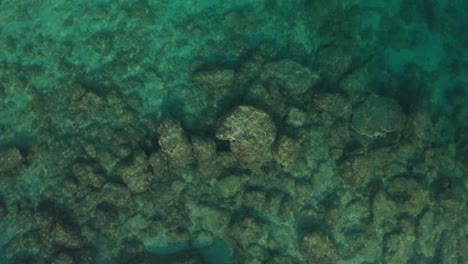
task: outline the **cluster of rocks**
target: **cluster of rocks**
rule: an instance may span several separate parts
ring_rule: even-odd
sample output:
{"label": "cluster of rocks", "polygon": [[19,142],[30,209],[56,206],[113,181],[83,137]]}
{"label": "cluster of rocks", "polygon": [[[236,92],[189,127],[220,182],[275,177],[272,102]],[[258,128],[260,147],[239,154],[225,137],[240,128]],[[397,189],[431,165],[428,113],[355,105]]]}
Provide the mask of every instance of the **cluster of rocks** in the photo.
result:
{"label": "cluster of rocks", "polygon": [[[113,34],[102,32],[92,35],[87,43],[103,63],[91,69],[94,59],[81,64],[67,57],[82,51],[60,41],[64,47],[49,49],[64,53],[48,57],[65,58],[57,63],[64,75],[59,78],[38,65],[24,70],[22,61],[13,67],[0,65],[0,100],[11,99],[15,86],[25,99],[1,104],[2,117],[18,127],[0,125],[0,139],[12,139],[0,145],[0,262],[11,263],[250,263],[468,263],[467,212],[467,139],[440,141],[434,129],[448,123],[436,123],[423,104],[407,105],[391,90],[402,83],[416,87],[426,85],[432,80],[416,69],[412,82],[397,82],[398,76],[378,68],[380,56],[374,55],[377,38],[398,30],[383,14],[381,23],[389,27],[382,33],[369,26],[362,32],[350,32],[349,25],[362,24],[362,17],[376,15],[374,8],[348,8],[325,8],[340,4],[336,1],[299,1],[309,8],[296,16],[306,16],[310,27],[319,31],[324,40],[299,47],[288,41],[288,58],[273,45],[260,44],[253,51],[247,46],[252,40],[223,39],[226,43],[236,41],[232,47],[216,46],[210,38],[193,53],[193,58],[212,58],[220,49],[235,57],[235,66],[229,57],[222,66],[195,62],[187,73],[180,60],[171,54],[172,48],[185,47],[188,39],[209,30],[193,16],[177,25],[185,34],[182,40],[170,40],[159,50],[152,50],[145,32],[127,28]],[[261,20],[255,12],[233,11],[212,19],[240,35],[244,33],[234,21],[241,22],[252,31]],[[12,39],[6,52],[16,58],[21,49],[31,54],[30,60],[42,63],[49,51],[43,49],[40,56],[18,40]],[[125,11],[151,22],[152,11],[129,4]],[[202,253],[220,249],[219,244],[229,249],[215,261]],[[42,89],[36,84],[51,82],[44,78],[58,79],[59,85]],[[54,40],[44,37],[33,40],[51,47]],[[319,23],[310,20],[311,9]],[[187,84],[182,81],[186,75],[191,77]],[[31,136],[22,136],[28,128]],[[71,17],[64,24],[73,24]]]}
{"label": "cluster of rocks", "polygon": [[[9,258],[17,258],[26,250],[31,258],[47,259],[50,263],[92,263],[97,256],[91,249],[99,251],[100,258],[113,260],[116,254],[124,258],[144,258],[151,249],[176,247],[177,258],[189,255],[188,244],[194,249],[206,248],[220,240],[230,248],[233,259],[245,263],[264,263],[272,260],[301,263],[307,262],[334,263],[341,260],[383,261],[387,263],[402,263],[420,259],[462,259],[466,256],[455,253],[467,240],[455,231],[466,218],[466,188],[455,182],[461,177],[462,167],[453,161],[446,149],[428,147],[433,140],[430,120],[425,112],[419,111],[406,115],[395,99],[372,93],[353,103],[343,92],[326,93],[312,92],[318,77],[305,67],[289,60],[263,64],[265,69],[260,80],[245,96],[253,99],[252,93],[267,93],[272,97],[256,105],[244,104],[235,106],[215,120],[214,136],[190,134],[178,120],[167,117],[154,126],[150,148],[123,140],[110,142],[116,136],[108,133],[109,151],[90,141],[79,141],[80,150],[72,164],[64,163],[62,169],[70,173],[46,189],[43,200],[28,209],[13,208],[15,201],[3,201],[0,214],[9,221],[16,222],[22,231],[11,237],[2,250]],[[77,86],[72,97],[72,109],[79,109],[77,125],[94,116],[123,108]],[[4,179],[26,172],[34,162],[34,154],[24,154],[12,146],[0,152],[0,173]],[[196,73],[196,85],[209,85],[219,81],[226,87],[243,78],[222,76],[233,72],[215,73],[211,71]],[[457,175],[449,177],[443,173],[455,167]],[[102,137],[109,131],[95,130],[94,136]],[[287,95],[293,102],[291,106],[280,99]],[[343,82],[357,82],[346,77]],[[262,91],[268,83],[268,92]]]}

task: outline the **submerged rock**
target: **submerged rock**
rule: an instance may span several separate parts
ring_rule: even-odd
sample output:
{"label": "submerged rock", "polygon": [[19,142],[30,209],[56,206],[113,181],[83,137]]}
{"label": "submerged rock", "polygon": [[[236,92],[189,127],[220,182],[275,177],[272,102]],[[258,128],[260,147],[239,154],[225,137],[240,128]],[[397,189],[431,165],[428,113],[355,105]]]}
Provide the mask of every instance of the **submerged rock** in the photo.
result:
{"label": "submerged rock", "polygon": [[368,97],[364,102],[360,104],[354,112],[351,126],[359,134],[372,138],[382,136],[387,133],[401,130],[404,126],[406,118],[400,105],[395,100],[374,94]]}
{"label": "submerged rock", "polygon": [[9,148],[0,152],[0,172],[8,171],[17,167],[23,162],[23,158],[19,150],[15,148]]}
{"label": "submerged rock", "polygon": [[235,74],[234,70],[230,69],[218,69],[214,70],[199,72],[193,76],[193,82],[196,86],[200,86],[214,88],[218,88],[228,86],[233,84]]}
{"label": "submerged rock", "polygon": [[302,65],[294,61],[290,60],[280,60],[280,61],[269,63],[264,66],[263,73],[264,78],[271,81],[273,85],[276,85],[282,88],[292,95],[300,95],[306,92],[310,88],[317,84],[319,79],[318,75]]}
{"label": "submerged rock", "polygon": [[66,248],[70,248],[74,249],[82,247],[84,242],[79,231],[80,230],[75,229],[70,226],[59,223],[57,223],[52,230],[50,235],[54,242],[58,245]]}
{"label": "submerged rock", "polygon": [[188,139],[185,135],[184,131],[179,122],[174,121],[170,119],[165,119],[158,129],[160,135],[159,142],[162,152],[166,155],[171,165],[176,168],[184,167],[188,165],[194,161],[192,146]]}
{"label": "submerged rock", "polygon": [[320,233],[312,233],[305,236],[302,241],[300,247],[301,252],[305,260],[310,261],[313,263],[337,263],[339,259],[339,256],[336,249],[333,244],[328,237]]}
{"label": "submerged rock", "polygon": [[278,141],[274,149],[274,157],[276,161],[284,167],[288,167],[292,165],[293,165],[300,155],[301,149],[299,143],[291,138],[285,136],[281,136]]}
{"label": "submerged rock", "polygon": [[226,140],[230,141],[230,148],[231,150],[241,162],[248,165],[258,163],[268,162],[272,159],[271,146],[275,139],[276,135],[276,129],[275,125],[267,113],[264,112],[251,106],[238,106],[231,114],[227,116],[218,129],[216,133],[216,137],[222,140]]}
{"label": "submerged rock", "polygon": [[132,165],[126,166],[121,166],[117,172],[121,177],[123,181],[127,186],[133,193],[139,193],[147,191],[150,187],[155,176],[148,169],[149,165],[148,160],[146,156],[143,152],[140,152],[135,155],[134,160]]}

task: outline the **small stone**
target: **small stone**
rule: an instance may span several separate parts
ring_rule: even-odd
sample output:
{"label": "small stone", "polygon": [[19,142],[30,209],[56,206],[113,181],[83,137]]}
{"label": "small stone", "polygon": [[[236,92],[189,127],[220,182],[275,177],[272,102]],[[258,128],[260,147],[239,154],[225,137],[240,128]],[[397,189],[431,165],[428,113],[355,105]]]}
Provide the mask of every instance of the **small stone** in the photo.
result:
{"label": "small stone", "polygon": [[75,175],[75,176],[81,184],[85,186],[89,185],[97,188],[101,188],[104,184],[106,180],[104,176],[100,174],[95,173],[91,166],[90,166],[86,164],[78,163],[73,166],[73,171]]}
{"label": "small stone", "polygon": [[351,68],[353,60],[352,53],[342,48],[338,47],[330,46],[326,46],[317,52],[314,66],[318,69],[320,69],[320,73],[326,78],[334,82],[338,80]]}
{"label": "small stone", "polygon": [[149,164],[152,169],[155,180],[156,181],[162,182],[170,180],[170,178],[168,178],[169,174],[169,170],[168,166],[167,157],[161,151],[157,151],[153,153],[152,153],[148,160]]}
{"label": "small stone", "polygon": [[191,138],[193,149],[193,151],[195,156],[199,162],[205,162],[213,159],[216,155],[216,146],[215,142],[209,139],[204,138],[196,136],[195,136]]}
{"label": "small stone", "polygon": [[95,211],[94,216],[90,224],[94,231],[87,230],[85,234],[87,236],[95,236],[94,230],[99,230],[99,232],[112,232],[119,229],[121,227],[121,223],[119,221],[119,214],[118,209],[114,206],[107,203],[104,203],[97,205]]}
{"label": "small stone", "polygon": [[431,195],[438,204],[442,207],[447,209],[458,210],[466,210],[467,203],[466,194],[464,190],[463,185],[460,180],[456,180],[456,178],[444,177],[440,177],[431,183]]}
{"label": "small stone", "polygon": [[127,235],[133,236],[137,236],[140,232],[147,228],[149,224],[147,220],[140,214],[138,214],[134,216],[126,220],[128,221],[123,225],[123,229],[126,231]]}
{"label": "small stone", "polygon": [[80,248],[83,246],[83,242],[80,233],[76,230],[69,226],[65,225],[61,223],[57,223],[54,228],[50,234],[56,244],[67,248],[71,248],[73,249]]}
{"label": "small stone", "polygon": [[199,205],[192,203],[187,204],[187,208],[194,230],[204,230],[216,235],[222,236],[229,224],[230,220],[230,214],[218,209],[212,207],[201,205]]}
{"label": "small stone", "polygon": [[122,185],[115,183],[108,183],[106,184],[105,184],[101,193],[102,200],[114,205],[120,208],[125,208],[129,206],[130,198],[131,198],[129,190]]}
{"label": "small stone", "polygon": [[74,264],[76,263],[71,256],[65,253],[62,252],[55,256],[54,255],[53,261],[52,259],[51,264]]}
{"label": "small stone", "polygon": [[11,170],[17,167],[23,162],[23,158],[20,152],[17,148],[8,148],[8,149],[1,151],[0,152],[0,172],[3,172]]}
{"label": "small stone", "polygon": [[416,216],[428,205],[429,201],[429,191],[422,185],[415,180],[401,177],[392,179],[388,184],[388,189],[387,191],[390,197],[396,201],[400,210],[412,216]]}
{"label": "small stone", "polygon": [[170,119],[165,119],[158,129],[160,136],[159,140],[159,144],[163,153],[166,154],[171,165],[177,168],[184,167],[192,163],[194,159],[193,156],[192,147],[189,141],[185,135],[184,131],[179,122],[174,121]]}
{"label": "small stone", "polygon": [[151,185],[154,177],[152,173],[148,169],[149,164],[148,163],[147,158],[144,152],[140,152],[134,157],[134,161],[132,165],[128,166],[122,166],[118,171],[118,173],[121,177],[124,182],[129,188],[133,193],[140,193],[146,191]]}
{"label": "small stone", "polygon": [[358,188],[363,186],[369,180],[372,175],[372,164],[368,156],[362,155],[351,155],[345,159],[339,166],[339,175],[347,185]]}
{"label": "small stone", "polygon": [[215,160],[216,164],[219,164],[219,168],[224,169],[231,169],[237,167],[238,167],[238,161],[236,157],[233,153],[229,152],[218,152]]}
{"label": "small stone", "polygon": [[413,248],[414,238],[412,234],[408,233],[403,234],[395,233],[396,234],[391,234],[387,236],[384,242],[383,262],[391,264],[404,263],[408,263],[408,259],[410,254],[410,250]]}
{"label": "small stone", "polygon": [[419,251],[426,257],[433,257],[436,253],[437,247],[437,243],[434,243],[434,241],[437,241],[443,231],[443,228],[441,228],[443,221],[438,221],[438,216],[432,211],[428,209],[421,218],[417,226],[417,233],[416,231],[417,237],[416,242],[418,245]]}
{"label": "small stone", "polygon": [[396,223],[398,215],[401,214],[397,204],[393,201],[387,198],[383,192],[379,192],[375,197],[372,204],[373,216],[374,214],[373,220],[376,225],[383,227],[387,226],[392,227]]}
{"label": "small stone", "polygon": [[90,119],[94,118],[102,112],[105,108],[105,102],[96,94],[92,92],[88,91],[83,87],[79,85],[72,88],[71,100],[70,104],[70,108],[73,113],[74,121],[78,124],[86,124]]}
{"label": "small stone", "polygon": [[292,126],[296,128],[302,127],[306,122],[307,120],[307,116],[305,112],[297,108],[293,107],[289,110],[286,121],[287,124]]}
{"label": "small stone", "polygon": [[317,233],[313,233],[305,236],[302,241],[300,246],[300,250],[304,258],[309,263],[315,263],[330,264],[337,263],[339,259],[339,256],[333,244],[326,235],[321,234]]}
{"label": "small stone", "polygon": [[92,144],[85,143],[83,147],[87,155],[91,158],[96,158],[96,150],[94,145]]}
{"label": "small stone", "polygon": [[266,199],[265,193],[260,191],[250,191],[243,194],[243,202],[244,206],[250,207],[255,209],[260,208],[262,207]]}
{"label": "small stone", "polygon": [[28,252],[34,251],[38,252],[42,249],[43,245],[40,235],[35,232],[30,231],[23,234],[18,234],[11,239],[7,244],[3,246],[2,250],[2,254],[12,256],[17,254],[20,252],[30,251]]}
{"label": "small stone", "polygon": [[285,255],[297,255],[297,235],[296,230],[289,226],[285,225],[280,225],[272,229],[272,230],[269,234],[268,244],[268,248],[272,250],[281,252],[285,252]]}
{"label": "small stone", "polygon": [[234,196],[241,191],[244,184],[247,181],[248,177],[240,175],[233,175],[221,179],[217,182],[218,192],[221,197],[225,199],[229,198]]}
{"label": "small stone", "polygon": [[278,141],[274,150],[274,157],[276,161],[284,167],[288,167],[292,165],[296,161],[299,156],[300,155],[301,149],[300,145],[294,140],[288,137],[284,136],[282,136]]}
{"label": "small stone", "polygon": [[434,125],[432,121],[428,112],[427,111],[419,110],[420,111],[413,112],[408,118],[408,130],[418,138],[418,139],[428,141],[432,141],[434,140],[433,129]]}
{"label": "small stone", "polygon": [[344,97],[338,94],[326,94],[317,97],[314,101],[316,107],[321,111],[330,113],[337,117],[341,117],[346,118],[350,117],[352,113],[351,109],[351,105],[349,101]]}
{"label": "small stone", "polygon": [[107,175],[109,175],[113,173],[117,165],[120,160],[121,159],[112,153],[107,151],[98,151],[97,156],[97,157],[99,164],[104,170]]}
{"label": "small stone", "polygon": [[363,100],[365,97],[364,95],[368,92],[370,79],[370,76],[372,76],[366,68],[361,68],[353,71],[349,74],[339,81],[339,87],[347,96],[351,102],[355,103]]}
{"label": "small stone", "polygon": [[213,244],[214,239],[211,234],[205,231],[199,231],[195,236],[193,240],[194,247],[197,248],[202,248],[210,246],[212,244]]}
{"label": "small stone", "polygon": [[186,185],[184,182],[177,180],[178,181],[174,181],[171,186],[171,190],[173,191],[174,195],[178,195],[185,189]]}

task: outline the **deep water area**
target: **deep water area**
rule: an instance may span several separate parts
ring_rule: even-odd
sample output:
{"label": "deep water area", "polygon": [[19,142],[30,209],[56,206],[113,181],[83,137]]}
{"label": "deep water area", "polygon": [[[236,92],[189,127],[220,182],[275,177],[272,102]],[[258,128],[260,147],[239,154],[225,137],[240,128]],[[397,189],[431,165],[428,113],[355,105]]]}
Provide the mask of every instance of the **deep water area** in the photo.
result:
{"label": "deep water area", "polygon": [[108,263],[135,264],[336,264],[460,264],[468,262],[468,0],[73,0],[0,0],[0,264],[104,264]]}

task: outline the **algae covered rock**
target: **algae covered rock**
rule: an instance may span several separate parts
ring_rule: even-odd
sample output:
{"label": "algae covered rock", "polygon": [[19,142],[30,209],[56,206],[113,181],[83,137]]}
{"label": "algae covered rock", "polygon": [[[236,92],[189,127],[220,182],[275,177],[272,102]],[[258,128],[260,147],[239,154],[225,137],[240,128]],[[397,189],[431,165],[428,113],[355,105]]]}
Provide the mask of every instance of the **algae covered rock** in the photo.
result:
{"label": "algae covered rock", "polygon": [[194,154],[198,162],[204,162],[212,160],[216,157],[216,145],[214,141],[209,139],[196,136],[195,136],[191,138],[191,140]]}
{"label": "algae covered rock", "polygon": [[406,117],[400,105],[395,100],[374,94],[370,96],[362,103],[358,106],[354,113],[352,120],[352,128],[359,134],[372,138],[382,136],[387,133],[401,130],[404,126]]}
{"label": "algae covered rock", "polygon": [[124,186],[120,184],[114,183],[106,183],[103,187],[103,189],[100,195],[101,200],[120,208],[126,208],[130,205],[131,197],[130,191]]}
{"label": "algae covered rock", "polygon": [[134,160],[132,165],[126,166],[121,166],[117,172],[121,177],[123,181],[127,186],[133,193],[140,193],[146,191],[151,186],[154,176],[148,169],[149,165],[148,160],[146,156],[143,152],[140,152],[135,155]]}
{"label": "algae covered rock", "polygon": [[102,175],[98,173],[96,173],[90,165],[82,163],[78,163],[73,166],[73,173],[81,185],[86,186],[88,185],[97,188],[101,188],[104,184],[106,180],[106,178]]}
{"label": "algae covered rock", "polygon": [[187,211],[189,215],[192,225],[192,230],[204,230],[219,236],[223,235],[227,228],[230,221],[230,215],[223,211],[218,209],[192,203],[187,203]]}
{"label": "algae covered rock", "polygon": [[374,223],[378,226],[380,226],[384,229],[394,226],[397,221],[397,218],[400,213],[397,203],[392,200],[388,198],[386,194],[380,191],[375,197],[372,203],[372,210],[374,216],[373,219]]}
{"label": "algae covered rock", "polygon": [[51,261],[52,264],[72,264],[76,263],[73,259],[73,257],[63,252],[60,252],[60,253],[53,257],[53,258]]}
{"label": "algae covered rock", "polygon": [[0,152],[0,172],[8,171],[17,167],[23,162],[23,158],[19,150],[15,148],[8,148],[8,149],[1,151]]}
{"label": "algae covered rock", "polygon": [[409,263],[409,254],[414,242],[414,236],[413,232],[409,232],[403,233],[390,234],[384,241],[383,253],[383,257],[384,263],[394,264],[401,263]]}
{"label": "algae covered rock", "polygon": [[199,72],[193,76],[192,82],[193,80],[194,85],[199,86],[214,88],[224,87],[227,86],[232,85],[234,81],[235,71],[231,69],[214,69],[216,70],[211,70]]}
{"label": "algae covered rock", "polygon": [[[320,73],[323,78],[333,82],[338,81],[345,73],[349,71],[352,66],[353,62],[353,54],[350,50],[350,47],[345,48],[332,45],[328,45],[330,46],[325,46],[318,51],[315,58],[314,65],[317,69],[320,69]],[[352,46],[350,42],[347,46]]]}
{"label": "algae covered rock", "polygon": [[289,111],[289,112],[286,118],[286,123],[291,126],[295,128],[299,128],[303,126],[307,121],[307,113],[295,107],[292,107]]}
{"label": "algae covered rock", "polygon": [[337,263],[339,259],[339,256],[336,249],[333,244],[328,237],[322,234],[318,233],[312,233],[305,236],[302,241],[300,247],[301,252],[305,260],[309,263],[324,263],[322,264],[331,263]]}
{"label": "algae covered rock", "polygon": [[193,154],[192,146],[189,141],[187,137],[185,136],[184,131],[179,122],[174,121],[170,119],[165,119],[158,129],[160,136],[159,140],[159,144],[163,153],[168,157],[169,162],[172,166],[177,168],[184,167],[188,165],[194,161]]}
{"label": "algae covered rock", "polygon": [[397,202],[399,207],[401,211],[406,213],[411,216],[415,216],[419,214],[425,207],[429,205],[429,190],[417,181],[415,179],[400,177],[398,177],[391,180],[388,185],[387,192],[391,198]]}
{"label": "algae covered rock", "polygon": [[281,136],[278,141],[274,149],[274,157],[276,161],[284,167],[288,167],[292,165],[298,158],[300,156],[301,148],[298,142],[291,138],[285,136]]}
{"label": "algae covered rock", "polygon": [[314,104],[317,109],[322,112],[332,113],[331,114],[336,117],[348,118],[351,114],[351,103],[343,96],[339,94],[323,94],[325,95],[317,96],[314,100]]}
{"label": "algae covered rock", "polygon": [[169,173],[169,168],[166,155],[161,151],[157,151],[153,153],[152,153],[148,160],[149,165],[152,170],[154,177],[155,177],[155,181],[162,182],[168,181],[170,180]]}
{"label": "algae covered rock", "polygon": [[248,180],[248,175],[230,175],[219,180],[216,184],[217,190],[218,188],[217,192],[221,198],[225,199],[233,197],[237,194],[242,192],[243,188],[243,186]]}
{"label": "algae covered rock", "polygon": [[342,179],[346,185],[352,186],[358,188],[365,186],[365,184],[373,174],[373,165],[369,157],[365,155],[359,155],[355,154],[357,155],[352,155],[343,160],[339,165],[339,174]]}
{"label": "algae covered rock", "polygon": [[74,249],[82,247],[84,242],[79,231],[80,230],[75,229],[72,227],[61,223],[57,223],[52,230],[50,235],[56,244],[66,248],[70,248]]}
{"label": "algae covered rock", "polygon": [[275,85],[276,85],[285,90],[292,95],[300,95],[306,92],[309,88],[314,86],[319,81],[319,76],[307,68],[296,62],[291,60],[281,60],[276,62],[268,63],[264,66],[263,73],[264,78],[271,81]]}
{"label": "algae covered rock", "polygon": [[239,106],[229,115],[222,122],[216,133],[216,137],[222,140],[226,140],[230,141],[230,146],[231,150],[237,157],[240,161],[248,165],[250,164],[261,163],[269,161],[272,159],[271,146],[275,139],[276,135],[276,127],[272,120],[267,113],[251,106]]}

